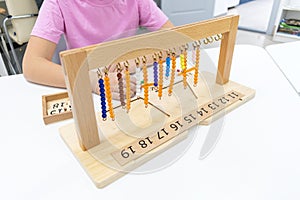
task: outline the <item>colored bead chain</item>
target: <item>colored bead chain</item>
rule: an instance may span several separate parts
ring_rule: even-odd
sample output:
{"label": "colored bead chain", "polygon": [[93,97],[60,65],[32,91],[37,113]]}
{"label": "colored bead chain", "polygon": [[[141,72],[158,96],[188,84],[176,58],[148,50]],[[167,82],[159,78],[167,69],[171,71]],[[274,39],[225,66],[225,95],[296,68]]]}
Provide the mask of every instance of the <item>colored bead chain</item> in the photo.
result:
{"label": "colored bead chain", "polygon": [[154,86],[157,87],[158,85],[158,62],[156,60],[156,56],[153,57],[154,61],[153,66],[154,80]]}
{"label": "colored bead chain", "polygon": [[200,46],[198,45],[196,49],[196,53],[195,64],[194,79],[194,86],[197,86],[198,82],[199,73],[199,69],[200,53]]}
{"label": "colored bead chain", "polygon": [[107,71],[109,70],[106,70],[104,80],[105,89],[107,101],[108,106],[111,119],[114,120],[115,114],[114,116],[114,111],[112,101],[112,96],[110,86],[110,82]]}
{"label": "colored bead chain", "polygon": [[141,87],[142,83],[141,76],[141,68],[139,67],[140,61],[138,57],[135,61],[136,65],[136,93],[137,97],[140,97],[141,95]]}
{"label": "colored bead chain", "polygon": [[184,61],[183,59],[184,63],[184,69],[187,69],[187,50],[186,47],[183,53],[184,57]]}
{"label": "colored bead chain", "polygon": [[176,56],[174,51],[172,54],[172,64],[171,77],[169,86],[168,93],[169,96],[172,95],[173,88],[175,76],[176,64]]}
{"label": "colored bead chain", "polygon": [[99,85],[100,99],[101,105],[102,119],[105,120],[107,119],[106,109],[106,105],[105,90],[104,81],[101,74],[100,69],[98,69],[98,75],[99,79],[98,81]]}
{"label": "colored bead chain", "polygon": [[125,72],[126,88],[126,108],[128,113],[131,107],[131,102],[130,87],[130,77],[129,66],[128,62],[126,62],[125,67]]}
{"label": "colored bead chain", "polygon": [[119,64],[118,69],[117,76],[118,82],[119,92],[119,96],[121,104],[121,105],[124,109],[125,105],[125,99],[124,92],[123,81],[122,72],[121,74],[122,69]]}
{"label": "colored bead chain", "polygon": [[162,95],[163,81],[163,67],[162,52],[159,56],[159,76],[158,91],[158,96],[161,100]]}
{"label": "colored bead chain", "polygon": [[183,67],[182,72],[183,70],[182,74],[183,72],[183,82],[184,88],[187,88],[187,76],[186,72],[187,66],[187,49],[184,49],[183,56],[183,65],[182,65]]}
{"label": "colored bead chain", "polygon": [[171,60],[170,56],[170,52],[167,53],[166,62],[166,73],[165,74],[167,80],[170,75]]}
{"label": "colored bead chain", "polygon": [[147,68],[146,63],[146,59],[144,56],[143,61],[143,73],[144,85],[143,89],[144,87],[144,101],[145,107],[148,107],[149,95],[149,89],[147,85],[148,83],[148,79]]}
{"label": "colored bead chain", "polygon": [[180,55],[180,62],[181,70],[183,71],[185,67],[184,62],[184,55],[182,52]]}
{"label": "colored bead chain", "polygon": [[192,52],[192,59],[193,65],[195,65],[196,53],[195,47],[194,50]]}
{"label": "colored bead chain", "polygon": [[183,77],[183,84],[185,90],[187,87],[187,76],[186,69],[184,69],[182,73]]}

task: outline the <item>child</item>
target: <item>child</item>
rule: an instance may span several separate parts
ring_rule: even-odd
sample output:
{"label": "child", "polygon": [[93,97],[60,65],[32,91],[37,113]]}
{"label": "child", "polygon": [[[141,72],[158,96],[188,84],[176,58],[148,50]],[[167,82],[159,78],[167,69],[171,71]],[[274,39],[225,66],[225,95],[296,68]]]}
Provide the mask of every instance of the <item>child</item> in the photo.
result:
{"label": "child", "polygon": [[[159,8],[158,8],[153,0],[45,0],[42,6],[37,20],[32,32],[23,60],[23,69],[24,77],[29,81],[45,85],[65,88],[65,83],[61,65],[51,62],[57,44],[62,34],[64,34],[67,45],[69,49],[82,47],[103,42],[122,34],[128,36],[133,34],[132,30],[135,30],[142,26],[152,31],[164,28],[169,28],[173,26],[172,24]],[[96,85],[96,75],[90,79],[94,80],[92,84],[93,91],[98,93]],[[116,85],[116,82],[111,83]],[[133,84],[132,88],[135,88]]]}

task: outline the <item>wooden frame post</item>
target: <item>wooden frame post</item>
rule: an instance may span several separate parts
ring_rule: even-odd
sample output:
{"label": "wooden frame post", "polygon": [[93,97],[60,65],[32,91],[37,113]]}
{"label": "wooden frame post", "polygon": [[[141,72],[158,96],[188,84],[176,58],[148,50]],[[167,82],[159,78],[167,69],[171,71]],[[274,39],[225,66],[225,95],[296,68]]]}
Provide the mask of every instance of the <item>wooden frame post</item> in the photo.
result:
{"label": "wooden frame post", "polygon": [[86,52],[79,50],[79,51],[71,54],[65,55],[62,60],[62,63],[64,67],[65,78],[68,91],[73,111],[73,117],[75,121],[77,132],[79,142],[82,149],[85,150],[89,149],[101,143],[98,135],[98,131],[93,104],[92,95],[91,97],[92,92],[89,75],[88,71],[89,71],[86,58]]}
{"label": "wooden frame post", "polygon": [[239,19],[240,18],[236,17],[232,19],[230,27],[230,31],[223,33],[223,38],[221,44],[219,59],[218,64],[217,83],[222,85],[228,82],[229,80],[230,73],[232,60],[234,48],[236,37],[238,26],[238,21]]}

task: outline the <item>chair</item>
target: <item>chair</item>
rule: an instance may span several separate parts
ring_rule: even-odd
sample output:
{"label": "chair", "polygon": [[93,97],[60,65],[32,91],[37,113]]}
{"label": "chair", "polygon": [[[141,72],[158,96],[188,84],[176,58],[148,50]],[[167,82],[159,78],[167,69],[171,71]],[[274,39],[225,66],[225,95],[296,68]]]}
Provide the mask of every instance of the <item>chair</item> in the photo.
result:
{"label": "chair", "polygon": [[7,8],[8,16],[4,19],[3,24],[3,29],[6,36],[7,41],[11,50],[12,59],[7,51],[6,57],[8,56],[10,60],[8,62],[13,66],[12,73],[17,74],[22,73],[22,69],[17,57],[14,47],[13,42],[17,43],[18,45],[22,45],[28,42],[31,32],[36,20],[38,13],[38,8],[35,0],[5,0]]}

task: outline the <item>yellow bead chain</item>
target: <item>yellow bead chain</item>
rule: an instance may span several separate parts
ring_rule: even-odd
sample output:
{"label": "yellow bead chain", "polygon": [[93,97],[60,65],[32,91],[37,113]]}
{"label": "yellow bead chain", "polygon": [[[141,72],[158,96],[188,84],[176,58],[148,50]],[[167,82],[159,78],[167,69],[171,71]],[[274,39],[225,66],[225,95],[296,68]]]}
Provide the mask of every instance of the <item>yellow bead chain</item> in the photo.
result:
{"label": "yellow bead chain", "polygon": [[181,70],[183,71],[185,67],[184,62],[184,55],[182,52],[180,55],[180,62]]}

